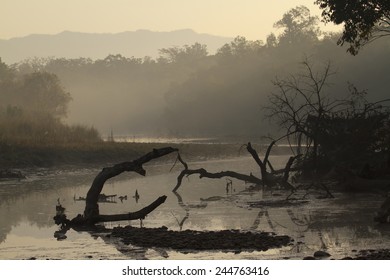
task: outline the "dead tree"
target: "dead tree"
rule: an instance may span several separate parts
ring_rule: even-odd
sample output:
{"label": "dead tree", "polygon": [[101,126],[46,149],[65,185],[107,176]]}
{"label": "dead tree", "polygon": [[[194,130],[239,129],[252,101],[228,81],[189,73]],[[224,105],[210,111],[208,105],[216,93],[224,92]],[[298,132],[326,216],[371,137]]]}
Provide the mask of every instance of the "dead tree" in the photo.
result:
{"label": "dead tree", "polygon": [[233,171],[224,171],[213,173],[208,171],[203,168],[197,169],[189,169],[188,164],[183,160],[179,153],[177,160],[182,164],[184,168],[178,176],[176,185],[173,190],[175,193],[181,185],[184,177],[187,176],[187,177],[194,174],[198,174],[200,178],[204,178],[219,179],[224,177],[228,177],[237,179],[249,183],[247,182],[257,185],[269,186],[271,187],[277,184],[281,185],[281,186],[290,188],[292,190],[296,190],[288,181],[287,183],[288,175],[284,174],[285,173],[290,171],[293,160],[289,161],[287,167],[283,170],[284,177],[274,175],[282,172],[280,170],[276,171],[272,168],[272,172],[268,172],[267,165],[272,166],[269,162],[268,158],[270,154],[272,147],[275,143],[274,140],[269,146],[265,155],[264,160],[261,160],[256,150],[252,146],[250,142],[245,145],[248,152],[259,166],[261,178],[250,173],[249,175],[240,173]]}
{"label": "dead tree", "polygon": [[153,202],[151,204],[136,212],[123,214],[105,215],[101,215],[99,211],[99,207],[98,203],[99,197],[106,181],[124,172],[135,172],[143,176],[147,174],[142,165],[154,159],[162,157],[178,150],[171,147],[166,147],[164,148],[156,149],[133,161],[120,163],[110,167],[105,167],[95,178],[88,192],[85,200],[86,204],[83,216],[81,214],[69,221],[63,213],[64,209],[61,205],[57,205],[57,214],[54,218],[57,224],[61,224],[65,227],[80,226],[84,225],[89,226],[101,222],[131,220],[144,219],[146,216],[160,205],[165,202],[166,198],[165,195],[158,198]]}

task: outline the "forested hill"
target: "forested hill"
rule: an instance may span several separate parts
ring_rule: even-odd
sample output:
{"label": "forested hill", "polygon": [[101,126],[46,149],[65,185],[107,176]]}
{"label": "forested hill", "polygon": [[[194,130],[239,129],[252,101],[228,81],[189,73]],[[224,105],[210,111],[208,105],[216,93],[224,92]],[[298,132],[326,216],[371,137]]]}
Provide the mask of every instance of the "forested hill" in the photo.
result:
{"label": "forested hill", "polygon": [[223,37],[206,34],[201,34],[189,29],[167,32],[156,32],[145,30],[130,31],[113,34],[99,34],[72,32],[67,31],[53,35],[36,34],[18,38],[14,38],[7,40],[0,40],[0,51],[2,61],[8,64],[12,64],[31,57],[47,57],[72,58],[87,57],[93,59],[100,59],[105,57],[110,54],[115,54],[119,53],[127,57],[146,57],[144,56],[157,57],[159,49],[176,46],[191,45],[197,42],[201,44],[206,44],[210,53],[214,52],[220,47],[226,43],[230,42],[233,38]]}

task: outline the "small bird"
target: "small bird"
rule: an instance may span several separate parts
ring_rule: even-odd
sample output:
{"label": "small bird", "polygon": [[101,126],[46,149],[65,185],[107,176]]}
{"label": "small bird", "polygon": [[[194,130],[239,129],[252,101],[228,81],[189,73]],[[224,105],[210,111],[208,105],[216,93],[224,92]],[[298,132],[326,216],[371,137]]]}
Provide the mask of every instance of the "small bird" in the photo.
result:
{"label": "small bird", "polygon": [[135,198],[136,202],[137,204],[140,197],[138,193],[138,190],[136,190],[135,195],[132,197]]}

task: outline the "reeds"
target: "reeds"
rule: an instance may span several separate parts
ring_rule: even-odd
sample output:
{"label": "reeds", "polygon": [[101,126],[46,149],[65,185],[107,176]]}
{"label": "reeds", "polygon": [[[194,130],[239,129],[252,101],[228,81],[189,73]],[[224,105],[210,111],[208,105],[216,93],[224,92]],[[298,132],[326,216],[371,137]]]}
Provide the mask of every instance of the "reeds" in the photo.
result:
{"label": "reeds", "polygon": [[55,118],[48,114],[35,112],[25,112],[22,114],[12,115],[0,114],[0,142],[4,144],[36,146],[66,145],[69,144],[74,145],[75,143],[79,144],[95,142],[102,142],[101,138],[98,132],[95,128],[78,125],[69,125],[63,124],[60,120]]}

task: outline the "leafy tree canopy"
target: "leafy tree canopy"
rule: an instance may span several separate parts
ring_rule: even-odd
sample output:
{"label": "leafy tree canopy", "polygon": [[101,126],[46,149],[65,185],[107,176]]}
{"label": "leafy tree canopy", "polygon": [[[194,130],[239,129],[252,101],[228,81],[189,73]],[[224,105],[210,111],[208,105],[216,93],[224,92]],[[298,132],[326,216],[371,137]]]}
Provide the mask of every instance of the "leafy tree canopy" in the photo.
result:
{"label": "leafy tree canopy", "polygon": [[340,24],[344,23],[344,29],[341,37],[338,42],[342,46],[345,42],[350,44],[348,50],[351,54],[356,55],[361,47],[362,46],[378,38],[390,35],[390,0],[384,0],[316,0],[315,3],[318,4],[323,11],[322,15],[325,22],[332,22],[336,24]]}
{"label": "leafy tree canopy", "polygon": [[21,75],[16,75],[12,69],[0,61],[0,109],[5,106],[16,106],[24,111],[30,111],[46,113],[58,119],[66,116],[68,103],[71,99],[70,95],[63,87],[58,77],[54,74],[46,72],[34,72]]}
{"label": "leafy tree canopy", "polygon": [[186,45],[183,47],[177,47],[177,46],[169,48],[163,48],[159,50],[160,56],[160,61],[165,61],[169,63],[189,62],[195,61],[202,58],[207,57],[208,53],[206,45],[198,43],[196,43],[192,45]]}
{"label": "leafy tree canopy", "polygon": [[314,41],[318,39],[318,37],[321,33],[318,24],[319,18],[316,16],[311,16],[310,11],[307,7],[303,6],[298,6],[290,10],[284,14],[282,18],[274,24],[274,27],[284,29],[283,33],[279,37],[279,42],[284,43],[293,44],[302,41],[308,41],[306,40]]}

